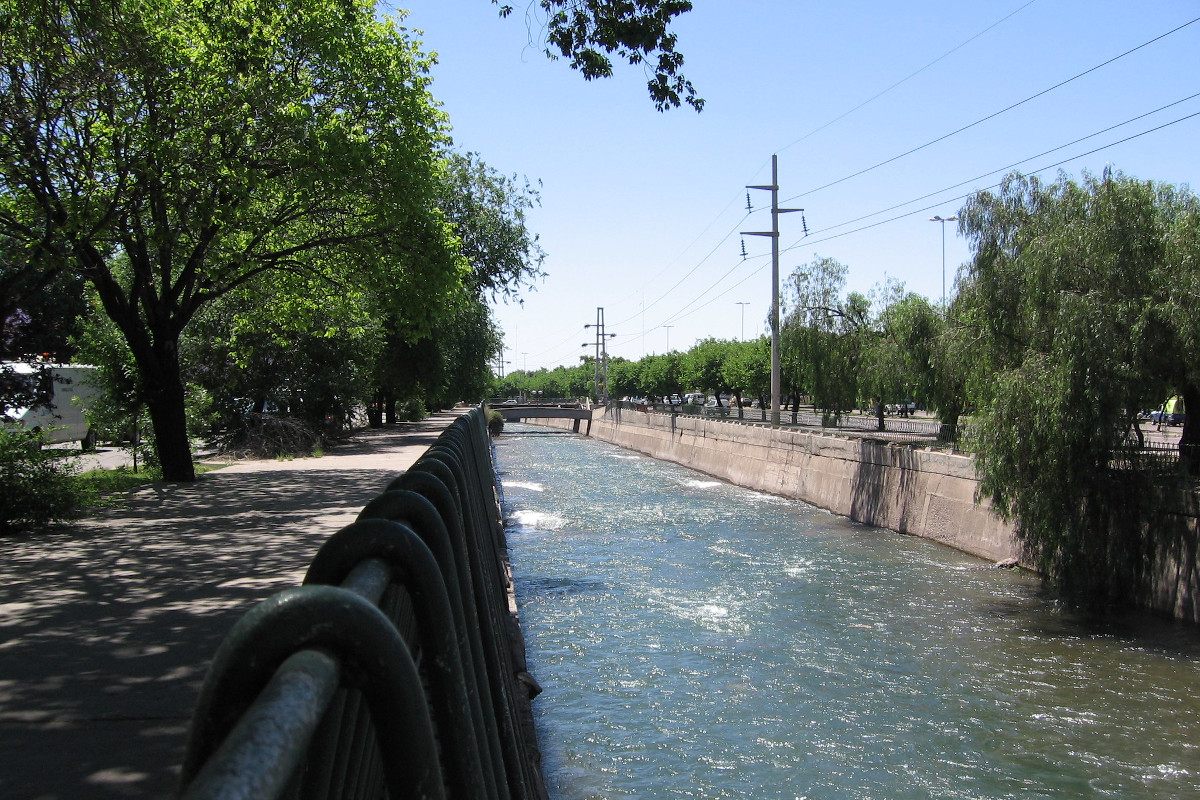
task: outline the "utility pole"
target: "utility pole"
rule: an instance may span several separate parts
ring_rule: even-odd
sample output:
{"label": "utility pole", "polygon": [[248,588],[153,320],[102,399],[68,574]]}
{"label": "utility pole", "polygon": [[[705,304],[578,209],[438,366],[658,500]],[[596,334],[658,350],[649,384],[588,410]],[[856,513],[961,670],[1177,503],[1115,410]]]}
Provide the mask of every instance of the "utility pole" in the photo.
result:
{"label": "utility pole", "polygon": [[741,307],[741,328],[740,337],[739,341],[744,341],[744,316],[745,306],[749,305],[749,302],[742,302],[740,301],[735,303]]}
{"label": "utility pole", "polygon": [[673,325],[665,325],[661,326],[666,330],[666,352],[668,353],[670,352],[669,339],[669,332]]}
{"label": "utility pole", "polygon": [[780,419],[780,351],[779,336],[780,332],[779,295],[779,226],[778,218],[780,214],[801,211],[804,209],[781,209],[778,205],[778,181],[777,154],[772,154],[772,183],[768,185],[754,185],[745,187],[751,189],[769,190],[771,194],[772,228],[770,232],[740,232],[744,235],[765,236],[771,237],[772,245],[772,295],[770,311],[771,337],[771,423],[773,427],[778,427]]}
{"label": "utility pole", "polygon": [[[594,345],[596,349],[595,370],[595,382],[597,395],[599,403],[606,404],[608,400],[607,391],[607,359],[606,342],[608,338],[615,337],[616,333],[605,333],[604,307],[597,307],[597,320],[594,326],[587,323],[584,328],[596,327],[596,339]],[[585,347],[592,346],[592,343],[585,342],[580,346]]]}

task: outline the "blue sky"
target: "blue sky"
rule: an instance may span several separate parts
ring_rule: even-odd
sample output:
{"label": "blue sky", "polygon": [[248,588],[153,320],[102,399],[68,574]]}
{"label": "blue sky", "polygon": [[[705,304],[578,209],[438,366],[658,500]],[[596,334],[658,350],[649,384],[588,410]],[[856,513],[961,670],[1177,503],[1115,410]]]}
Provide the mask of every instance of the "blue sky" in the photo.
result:
{"label": "blue sky", "polygon": [[[541,206],[528,219],[548,254],[545,279],[519,303],[497,304],[496,316],[505,333],[507,371],[577,363],[593,336],[585,327],[603,306],[613,354],[633,359],[670,349],[685,350],[704,337],[750,338],[764,332],[770,297],[770,239],[745,236],[746,260],[739,231],[769,230],[769,193],[750,190],[756,211],[746,216],[746,184],[769,184],[771,154],[778,154],[781,206],[804,207],[805,239],[800,213],[781,216],[781,275],[819,255],[836,258],[849,268],[848,289],[866,292],[888,278],[936,301],[942,294],[942,231],[930,216],[955,214],[967,193],[993,186],[1010,164],[1029,172],[1100,172],[1108,165],[1134,177],[1200,188],[1200,115],[1200,84],[1200,21],[1148,44],[1200,16],[1200,3],[1048,0],[930,4],[701,0],[675,24],[687,76],[707,103],[699,115],[687,107],[659,114],[646,94],[643,68],[618,65],[614,79],[586,82],[564,62],[544,58],[540,17],[519,0],[511,17],[501,20],[489,0],[411,0],[406,27],[423,30],[425,47],[438,53],[433,92],[448,111],[458,147],[477,152],[497,170],[541,181]],[[957,267],[971,257],[966,242],[947,224],[944,242],[948,293]]]}

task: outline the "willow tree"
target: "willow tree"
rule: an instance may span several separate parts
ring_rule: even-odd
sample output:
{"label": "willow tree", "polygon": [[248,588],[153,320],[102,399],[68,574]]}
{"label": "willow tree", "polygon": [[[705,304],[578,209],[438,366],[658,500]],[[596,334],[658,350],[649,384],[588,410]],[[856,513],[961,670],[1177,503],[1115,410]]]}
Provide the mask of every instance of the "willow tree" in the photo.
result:
{"label": "willow tree", "polygon": [[[1180,304],[1180,287],[1195,286],[1200,250],[1176,234],[1197,216],[1195,197],[1167,186],[1111,174],[1050,182],[1015,174],[1008,177],[997,194],[979,193],[961,210],[961,226],[974,251],[953,311],[960,348],[973,354],[965,365],[970,397],[983,407],[976,433],[981,486],[996,508],[1016,520],[1017,530],[1045,572],[1065,588],[1093,597],[1136,591],[1149,544],[1141,535],[1151,494],[1137,472],[1113,470],[1115,456],[1139,441],[1138,412],[1158,406],[1174,392],[1200,403],[1197,349],[1187,330],[1194,325],[1194,297]],[[1193,410],[1183,436],[1185,445],[1194,440],[1197,421]],[[1109,535],[1112,530],[1130,534],[1122,538]]]}
{"label": "willow tree", "polygon": [[786,280],[784,288],[787,306],[781,333],[781,360],[784,365],[784,379],[793,389],[793,395],[809,394],[816,406],[835,416],[854,407],[859,398],[859,385],[863,367],[862,354],[864,335],[869,325],[870,301],[860,293],[843,294],[848,268],[833,258],[815,256],[813,261],[796,267]]}
{"label": "willow tree", "polygon": [[188,0],[0,0],[0,235],[27,260],[86,277],[133,352],[165,479],[194,478],[186,429],[179,351],[180,332],[207,302],[285,271],[350,282],[400,305],[413,320],[430,319],[441,294],[459,284],[464,271],[449,230],[434,204],[438,150],[444,141],[444,122],[427,90],[429,61],[392,21],[376,18],[374,5],[360,1]]}

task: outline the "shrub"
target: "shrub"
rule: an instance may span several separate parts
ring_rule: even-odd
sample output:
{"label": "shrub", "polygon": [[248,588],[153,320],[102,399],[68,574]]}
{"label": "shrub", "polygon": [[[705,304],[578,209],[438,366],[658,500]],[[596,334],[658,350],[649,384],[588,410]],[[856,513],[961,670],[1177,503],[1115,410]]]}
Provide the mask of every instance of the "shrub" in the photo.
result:
{"label": "shrub", "polygon": [[20,528],[73,518],[91,497],[87,487],[76,474],[73,465],[55,457],[53,451],[43,449],[42,434],[18,429],[0,428],[0,499],[0,531],[6,532]]}
{"label": "shrub", "polygon": [[262,414],[249,414],[242,418],[238,427],[230,430],[217,441],[218,449],[224,454],[239,458],[291,458],[297,456],[307,456],[323,446],[321,433],[302,421],[292,418],[283,418]]}
{"label": "shrub", "polygon": [[504,424],[504,419],[500,412],[493,409],[488,409],[487,414],[487,425],[489,433],[493,437],[497,436],[503,432]]}
{"label": "shrub", "polygon": [[396,417],[397,421],[406,422],[417,422],[425,419],[428,415],[425,403],[421,398],[411,398],[398,404]]}

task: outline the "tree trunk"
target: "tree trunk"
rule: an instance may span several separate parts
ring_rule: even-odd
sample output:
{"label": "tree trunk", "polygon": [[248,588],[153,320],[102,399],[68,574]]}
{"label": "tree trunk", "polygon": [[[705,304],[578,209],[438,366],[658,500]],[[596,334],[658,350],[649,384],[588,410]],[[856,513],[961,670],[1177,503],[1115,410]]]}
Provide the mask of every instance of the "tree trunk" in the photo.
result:
{"label": "tree trunk", "polygon": [[940,415],[939,440],[946,442],[957,442],[959,422],[963,408],[961,403],[955,403],[939,409]]}
{"label": "tree trunk", "polygon": [[885,423],[885,405],[881,402],[876,403],[877,426],[877,430],[882,432],[886,430]]}
{"label": "tree trunk", "polygon": [[156,450],[164,480],[171,481],[190,482],[196,480],[187,427],[185,393],[180,373],[178,358],[175,352],[165,355],[160,353],[160,361],[153,370],[147,365],[139,365],[143,378],[147,404],[154,432]]}

